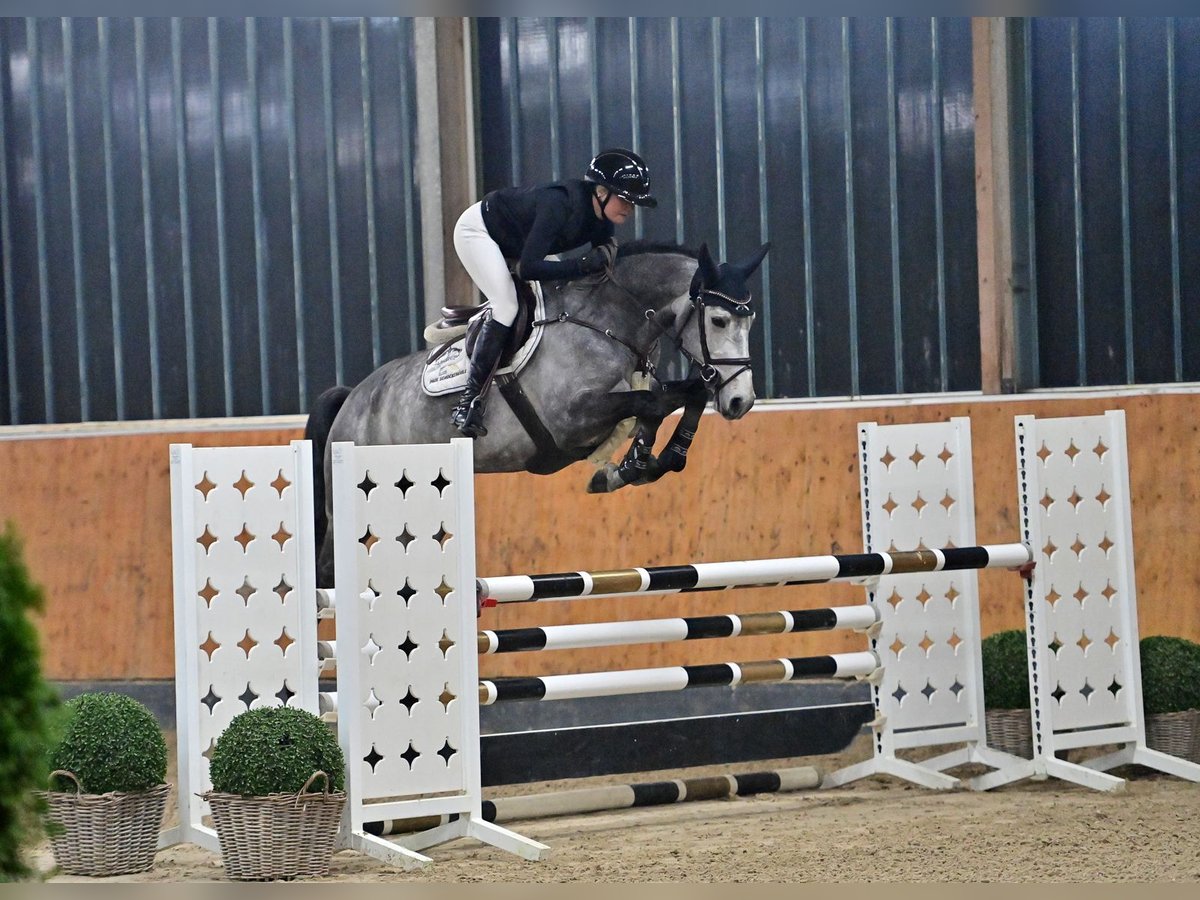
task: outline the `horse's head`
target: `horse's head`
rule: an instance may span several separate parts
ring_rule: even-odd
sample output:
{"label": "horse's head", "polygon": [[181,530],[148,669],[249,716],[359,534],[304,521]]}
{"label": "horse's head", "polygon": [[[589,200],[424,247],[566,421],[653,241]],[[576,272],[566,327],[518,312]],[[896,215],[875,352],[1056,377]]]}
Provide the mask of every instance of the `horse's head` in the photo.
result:
{"label": "horse's head", "polygon": [[679,336],[683,351],[699,369],[714,396],[714,406],[725,419],[738,419],[750,410],[755,400],[750,355],[750,332],[755,316],[746,282],[760,265],[771,245],[764,244],[742,263],[715,263],[706,246],[702,244],[698,256],[698,266],[692,280],[689,293],[691,312]]}

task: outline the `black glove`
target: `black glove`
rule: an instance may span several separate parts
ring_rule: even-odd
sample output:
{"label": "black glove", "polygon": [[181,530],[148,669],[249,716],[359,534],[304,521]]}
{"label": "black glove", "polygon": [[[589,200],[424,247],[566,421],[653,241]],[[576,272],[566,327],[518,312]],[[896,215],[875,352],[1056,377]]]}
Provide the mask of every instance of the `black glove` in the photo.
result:
{"label": "black glove", "polygon": [[616,256],[617,248],[615,241],[610,241],[594,247],[585,255],[579,259],[580,274],[584,275],[598,273],[604,271],[611,271]]}

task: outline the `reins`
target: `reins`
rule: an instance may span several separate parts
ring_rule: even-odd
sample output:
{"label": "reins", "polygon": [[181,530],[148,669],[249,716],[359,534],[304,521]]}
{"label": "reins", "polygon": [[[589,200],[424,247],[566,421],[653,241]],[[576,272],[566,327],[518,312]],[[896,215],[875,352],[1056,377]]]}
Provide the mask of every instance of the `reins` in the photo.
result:
{"label": "reins", "polygon": [[[646,309],[641,311],[645,319],[657,328],[657,332],[647,349],[643,351],[627,340],[614,333],[611,328],[603,328],[565,311],[555,316],[535,321],[534,327],[560,323],[570,323],[584,327],[611,339],[622,345],[633,354],[637,362],[636,369],[654,376],[656,369],[650,358],[656,347],[659,339],[666,329],[658,326],[653,309]],[[632,292],[608,273],[599,279],[589,282],[590,287],[593,292],[607,281],[620,289],[640,308],[640,301]]]}
{"label": "reins", "polygon": [[[708,391],[715,395],[743,372],[751,369],[752,361],[750,357],[714,358],[709,349],[705,318],[701,313],[697,324],[703,359],[699,358],[684,347],[679,337],[691,316],[701,312],[707,304],[704,297],[715,297],[715,303],[724,307],[736,315],[750,315],[751,295],[740,300],[718,291],[705,288],[691,294],[688,313],[679,322],[674,332],[681,353],[698,372]],[[642,309],[643,317],[658,330],[646,352],[641,350],[608,328],[603,328],[565,311],[556,316],[535,321],[535,327],[559,323],[570,323],[588,328],[613,340],[630,350],[637,361],[637,369],[651,375],[655,374],[655,367],[650,358],[661,337],[668,330],[657,322],[655,309]],[[617,287],[640,308],[641,302],[633,292],[614,277],[611,270],[589,284],[593,292],[607,282]],[[733,365],[738,367],[731,375],[721,380],[717,365]]]}

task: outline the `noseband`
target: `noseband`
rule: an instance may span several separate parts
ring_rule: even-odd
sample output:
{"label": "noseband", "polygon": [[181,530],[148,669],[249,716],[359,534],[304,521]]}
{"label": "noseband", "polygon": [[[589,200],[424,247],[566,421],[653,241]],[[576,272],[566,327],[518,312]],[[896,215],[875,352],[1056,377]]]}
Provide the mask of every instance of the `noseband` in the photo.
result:
{"label": "noseband", "polygon": [[[697,358],[680,343],[679,350],[698,370],[701,378],[711,394],[715,395],[745,371],[750,370],[752,362],[751,357],[713,357],[709,348],[704,310],[707,306],[720,306],[738,317],[746,317],[753,314],[750,304],[752,298],[751,294],[740,300],[718,291],[710,289],[699,289],[690,295],[691,313],[698,317],[698,333],[703,358]],[[717,365],[739,366],[732,374],[721,380]],[[676,333],[680,333],[687,322],[685,318]]]}

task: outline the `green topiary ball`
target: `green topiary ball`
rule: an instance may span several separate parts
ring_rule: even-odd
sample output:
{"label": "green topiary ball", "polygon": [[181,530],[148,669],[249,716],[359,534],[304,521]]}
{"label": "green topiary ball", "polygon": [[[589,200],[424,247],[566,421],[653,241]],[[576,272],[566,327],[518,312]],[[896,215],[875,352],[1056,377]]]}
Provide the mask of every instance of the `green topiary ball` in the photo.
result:
{"label": "green topiary ball", "polygon": [[1030,702],[1026,636],[1023,629],[1013,629],[994,633],[981,641],[983,679],[985,709],[1029,709]]}
{"label": "green topiary ball", "polygon": [[[60,725],[60,738],[49,754],[50,770],[67,770],[78,778],[85,794],[145,791],[164,783],[167,769],[167,746],[157,720],[147,707],[131,697],[111,692],[84,693],[67,702]],[[53,790],[74,792],[76,785],[61,776],[56,776],[51,786]]]}
{"label": "green topiary ball", "polygon": [[[340,746],[330,728],[315,715],[305,710],[289,707],[263,707],[245,711],[234,718],[218,738],[210,759],[210,775],[214,791],[245,796],[263,796],[274,793],[298,793],[315,770],[329,774],[331,790],[342,790],[344,783],[344,759]],[[324,791],[324,781],[318,778],[309,791]]]}
{"label": "green topiary ball", "polygon": [[1144,637],[1139,644],[1144,711],[1147,715],[1200,709],[1200,645],[1184,638],[1164,636]]}

